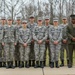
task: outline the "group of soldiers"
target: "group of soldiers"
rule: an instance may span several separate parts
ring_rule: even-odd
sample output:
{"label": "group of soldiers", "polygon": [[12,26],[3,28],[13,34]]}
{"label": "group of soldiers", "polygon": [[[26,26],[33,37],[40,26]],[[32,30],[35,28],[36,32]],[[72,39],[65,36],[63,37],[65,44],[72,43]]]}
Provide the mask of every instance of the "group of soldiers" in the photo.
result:
{"label": "group of soldiers", "polygon": [[[50,24],[50,19],[48,15],[47,17],[46,15],[45,20],[42,19],[42,17],[38,17],[37,22],[38,23],[35,23],[35,19],[34,15],[30,15],[29,19],[29,23],[27,20],[21,20],[21,17],[17,17],[16,22],[15,26],[14,24],[13,26],[12,22],[13,21],[11,17],[8,17],[7,21],[5,17],[1,17],[0,32],[0,67],[12,68],[19,67],[19,68],[26,67],[26,68],[33,67],[37,68],[39,67],[44,68],[45,65],[46,67],[46,53],[48,49],[49,62],[49,66],[52,68],[56,67],[57,68],[64,66],[64,50],[66,50],[67,64],[68,68],[71,68],[73,65],[73,51],[75,47],[75,16],[73,13],[71,16],[70,14],[71,22],[69,23],[67,22],[67,18],[65,17],[62,18],[62,24],[59,24],[59,21],[57,17],[53,18],[53,25]],[[59,59],[61,60],[61,64],[59,66]],[[46,24],[43,24],[43,20],[45,23]]]}

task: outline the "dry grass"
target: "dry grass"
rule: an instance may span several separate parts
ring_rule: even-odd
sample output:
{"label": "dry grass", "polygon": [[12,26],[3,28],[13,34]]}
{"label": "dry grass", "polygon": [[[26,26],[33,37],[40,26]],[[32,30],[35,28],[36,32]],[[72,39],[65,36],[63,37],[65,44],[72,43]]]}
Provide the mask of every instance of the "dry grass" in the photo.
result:
{"label": "dry grass", "polygon": [[[46,66],[49,66],[49,60],[48,51],[47,49],[46,56],[47,54],[46,59]],[[65,64],[66,65],[67,65],[66,56],[66,50],[65,50],[64,54],[64,58],[65,62],[64,60]],[[73,65],[75,65],[75,50],[73,53]],[[60,61],[59,62],[60,64]]]}

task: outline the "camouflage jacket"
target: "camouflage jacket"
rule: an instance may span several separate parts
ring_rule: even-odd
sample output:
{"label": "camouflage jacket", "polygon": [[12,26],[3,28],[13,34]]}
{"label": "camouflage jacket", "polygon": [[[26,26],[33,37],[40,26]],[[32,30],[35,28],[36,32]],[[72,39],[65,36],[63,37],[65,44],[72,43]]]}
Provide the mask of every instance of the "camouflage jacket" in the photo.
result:
{"label": "camouflage jacket", "polygon": [[3,42],[6,43],[16,43],[17,42],[16,39],[16,33],[15,26],[11,25],[10,28],[7,24],[5,27],[4,25],[3,36]]}
{"label": "camouflage jacket", "polygon": [[50,42],[53,43],[54,41],[58,41],[60,43],[62,39],[62,31],[60,27],[58,25],[56,29],[54,26],[51,26],[49,29],[49,34]]}
{"label": "camouflage jacket", "polygon": [[47,31],[46,26],[36,26],[33,31],[33,39],[38,42],[38,40],[46,41],[44,40],[46,40],[48,35],[46,34],[48,34]]}
{"label": "camouflage jacket", "polygon": [[24,44],[25,43],[29,44],[31,41],[31,32],[27,27],[26,29],[22,28],[19,30],[19,43]]}

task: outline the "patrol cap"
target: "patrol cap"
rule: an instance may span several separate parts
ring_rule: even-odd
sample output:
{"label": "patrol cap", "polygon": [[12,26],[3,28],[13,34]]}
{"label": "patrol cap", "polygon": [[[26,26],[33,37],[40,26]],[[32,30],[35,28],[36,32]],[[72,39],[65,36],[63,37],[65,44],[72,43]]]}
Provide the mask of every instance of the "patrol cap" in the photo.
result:
{"label": "patrol cap", "polygon": [[46,15],[45,20],[49,20],[50,18],[51,17],[47,16]]}
{"label": "patrol cap", "polygon": [[75,14],[72,14],[69,16],[73,19],[75,19]]}
{"label": "patrol cap", "polygon": [[21,20],[21,17],[17,17],[16,20]]}
{"label": "patrol cap", "polygon": [[6,18],[2,16],[1,19],[1,20],[5,20]]}
{"label": "patrol cap", "polygon": [[58,22],[58,18],[56,17],[57,18],[53,18],[54,23],[55,21]]}
{"label": "patrol cap", "polygon": [[43,19],[40,17],[38,17],[38,21],[42,21]]}
{"label": "patrol cap", "polygon": [[12,20],[12,17],[8,17],[8,20]]}
{"label": "patrol cap", "polygon": [[64,16],[63,15],[62,20],[67,20],[67,18],[68,17]]}
{"label": "patrol cap", "polygon": [[34,18],[34,15],[30,15],[29,18]]}
{"label": "patrol cap", "polygon": [[23,20],[22,23],[23,25],[23,23],[27,23],[27,20]]}

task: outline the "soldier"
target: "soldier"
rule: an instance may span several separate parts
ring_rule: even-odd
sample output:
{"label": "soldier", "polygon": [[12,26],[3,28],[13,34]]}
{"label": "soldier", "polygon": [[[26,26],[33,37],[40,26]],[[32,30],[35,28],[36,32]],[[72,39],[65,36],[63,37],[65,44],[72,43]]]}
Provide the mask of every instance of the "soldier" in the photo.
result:
{"label": "soldier", "polygon": [[18,38],[19,34],[19,29],[22,28],[21,23],[21,17],[17,17],[16,24],[16,29],[17,41],[17,45],[15,47],[15,66],[18,67],[20,66],[20,61],[19,54],[20,56],[19,49],[19,36]]}
{"label": "soldier", "polygon": [[[35,61],[34,50],[34,41],[32,36],[32,40],[30,46],[30,53],[29,62],[29,66],[34,66],[35,65]],[[32,35],[34,27],[37,25],[34,21],[35,19],[34,20],[34,15],[30,15],[29,20],[31,22],[29,22],[27,27],[30,29],[31,33],[31,35]],[[32,64],[31,65],[31,63],[32,63]]]}
{"label": "soldier", "polygon": [[68,45],[68,41],[67,28],[68,23],[67,22],[67,18],[65,17],[63,17],[62,22],[63,22],[60,26],[62,30],[62,38],[63,36],[62,43],[60,53],[60,57],[61,63],[60,67],[64,66],[64,49],[66,49],[67,61],[67,66],[69,63],[69,54]]}
{"label": "soldier", "polygon": [[35,68],[39,67],[39,60],[40,62],[40,67],[43,68],[44,66],[44,61],[45,47],[45,41],[47,38],[47,32],[46,27],[42,25],[42,21],[43,22],[41,17],[39,17],[38,20],[38,26],[35,27],[33,33],[33,39],[35,40],[34,45],[35,57],[36,65],[35,63]]}
{"label": "soldier", "polygon": [[12,24],[12,20],[11,17],[9,17],[7,23],[9,24],[5,26],[3,32],[3,39],[2,44],[4,47],[5,54],[6,60],[7,63],[6,68],[11,68],[9,67],[14,68],[13,62],[14,60],[14,54],[16,42],[16,38],[14,37],[16,37],[15,28]]}
{"label": "soldier", "polygon": [[27,27],[27,22],[28,21],[24,20],[22,22],[22,28],[20,30],[19,36],[20,50],[19,49],[20,53],[20,62],[21,60],[20,64],[20,68],[22,68],[24,65],[24,60],[26,62],[25,65],[26,68],[29,68],[29,64],[28,61],[29,63],[29,58],[30,48],[31,36],[31,32]]}
{"label": "soldier", "polygon": [[[3,64],[2,66],[5,67],[6,65],[5,58],[5,54],[3,46],[2,47],[2,52]],[[1,22],[2,30],[6,24],[6,18],[2,16],[1,18]],[[0,55],[1,55],[1,54],[0,53]]]}
{"label": "soldier", "polygon": [[71,19],[71,23],[69,24],[67,28],[68,38],[69,38],[68,41],[69,54],[69,66],[67,67],[71,68],[73,65],[73,51],[75,48],[75,14],[71,14],[73,15],[70,15]]}
{"label": "soldier", "polygon": [[[49,34],[45,43],[45,58],[44,65],[46,65],[46,53],[48,48],[49,61],[49,67],[50,65],[50,56],[51,58],[50,53],[50,49],[49,38]],[[50,26],[49,21],[50,23],[50,19],[47,15],[45,18],[45,25],[47,29],[48,33],[49,32],[49,28]]]}
{"label": "soldier", "polygon": [[1,24],[0,27],[0,67],[2,67],[2,60],[3,62],[2,55],[2,48],[3,50],[2,45],[3,33],[3,28]]}
{"label": "soldier", "polygon": [[58,18],[54,18],[53,21],[54,26],[51,26],[49,29],[49,33],[50,43],[51,57],[51,68],[54,68],[54,62],[57,69],[58,67],[59,69],[58,61],[59,63],[58,59],[59,61],[59,54],[61,46],[62,35],[62,31],[60,27],[58,25]]}

